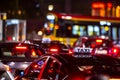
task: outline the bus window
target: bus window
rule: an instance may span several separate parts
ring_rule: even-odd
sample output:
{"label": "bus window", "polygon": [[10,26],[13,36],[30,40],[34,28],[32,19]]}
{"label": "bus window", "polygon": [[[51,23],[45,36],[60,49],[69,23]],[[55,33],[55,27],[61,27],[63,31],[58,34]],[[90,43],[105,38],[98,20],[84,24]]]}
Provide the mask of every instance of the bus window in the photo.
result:
{"label": "bus window", "polygon": [[113,27],[112,30],[113,34],[112,32],[113,40],[115,40],[117,39],[117,27]]}

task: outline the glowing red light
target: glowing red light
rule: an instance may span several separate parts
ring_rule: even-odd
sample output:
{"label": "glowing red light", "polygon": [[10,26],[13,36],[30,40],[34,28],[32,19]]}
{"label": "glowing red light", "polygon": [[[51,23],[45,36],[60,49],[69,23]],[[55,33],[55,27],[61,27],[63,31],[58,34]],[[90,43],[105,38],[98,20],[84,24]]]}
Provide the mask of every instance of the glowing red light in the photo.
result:
{"label": "glowing red light", "polygon": [[16,46],[16,49],[20,49],[25,50],[28,48],[25,46]]}
{"label": "glowing red light", "polygon": [[98,3],[93,3],[92,6],[92,8],[105,8],[105,4],[100,2],[96,2]]}
{"label": "glowing red light", "polygon": [[73,54],[73,50],[71,49],[70,48],[68,54]]}
{"label": "glowing red light", "polygon": [[110,8],[112,7],[112,3],[107,3],[107,7]]}
{"label": "glowing red light", "polygon": [[118,50],[117,48],[113,48],[112,50],[113,54],[116,54],[117,56]]}
{"label": "glowing red light", "polygon": [[38,67],[38,66],[37,64],[32,67],[36,68]]}
{"label": "glowing red light", "polygon": [[56,48],[51,48],[50,51],[53,52],[58,52],[58,49]]}

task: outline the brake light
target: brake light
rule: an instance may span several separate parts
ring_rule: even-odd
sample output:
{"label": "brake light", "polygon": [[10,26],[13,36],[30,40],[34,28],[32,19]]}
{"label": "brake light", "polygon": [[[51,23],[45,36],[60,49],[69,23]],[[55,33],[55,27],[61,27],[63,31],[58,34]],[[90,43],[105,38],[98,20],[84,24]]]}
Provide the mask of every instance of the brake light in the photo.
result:
{"label": "brake light", "polygon": [[32,56],[36,56],[35,50],[32,49],[31,52],[32,52]]}
{"label": "brake light", "polygon": [[112,54],[117,55],[118,53],[119,52],[117,48],[112,48]]}
{"label": "brake light", "polygon": [[39,67],[36,63],[33,67],[35,69]]}
{"label": "brake light", "polygon": [[72,55],[73,53],[73,49],[69,49],[68,54]]}
{"label": "brake light", "polygon": [[22,50],[20,49],[24,50],[27,50],[27,47],[25,46],[17,46],[14,48]]}
{"label": "brake light", "polygon": [[97,38],[96,43],[102,43],[103,40],[102,39],[98,39]]}
{"label": "brake light", "polygon": [[58,48],[51,48],[50,51],[53,52],[58,52]]}

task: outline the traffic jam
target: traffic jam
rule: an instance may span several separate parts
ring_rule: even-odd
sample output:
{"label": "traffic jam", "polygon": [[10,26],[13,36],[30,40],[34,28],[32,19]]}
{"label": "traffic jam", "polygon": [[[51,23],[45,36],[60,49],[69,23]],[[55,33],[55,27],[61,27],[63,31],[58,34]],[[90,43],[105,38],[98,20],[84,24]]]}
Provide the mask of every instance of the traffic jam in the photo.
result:
{"label": "traffic jam", "polygon": [[120,46],[117,45],[119,44],[114,44],[114,43],[109,37],[101,36],[82,36],[84,37],[80,37],[72,44],[74,45],[69,46],[59,41],[55,40],[46,39],[38,40],[40,41],[34,40],[32,41],[28,40],[21,42],[1,42],[0,45],[0,80],[120,80]]}

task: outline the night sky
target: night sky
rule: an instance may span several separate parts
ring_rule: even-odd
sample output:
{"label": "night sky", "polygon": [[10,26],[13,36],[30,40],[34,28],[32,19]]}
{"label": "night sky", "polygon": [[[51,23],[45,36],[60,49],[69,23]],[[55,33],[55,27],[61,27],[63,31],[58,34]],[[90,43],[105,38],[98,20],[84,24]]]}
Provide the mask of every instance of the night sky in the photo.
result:
{"label": "night sky", "polygon": [[[66,0],[1,0],[0,5],[0,12],[4,12],[10,10],[14,10],[18,9],[25,10],[27,14],[28,18],[29,17],[33,16],[38,10],[41,14],[39,15],[42,16],[44,15],[44,11],[47,10],[47,6],[49,6],[45,4],[54,4],[56,8],[57,5],[58,6],[60,6],[55,9],[57,10],[55,11],[64,12],[64,10],[62,10],[64,5],[63,5],[65,1]],[[71,0],[71,9],[72,7],[71,13],[75,13],[86,14],[90,14],[91,12],[91,6],[92,2],[109,2],[113,3],[113,6],[120,5],[120,0]],[[42,2],[42,6],[41,4]]]}

